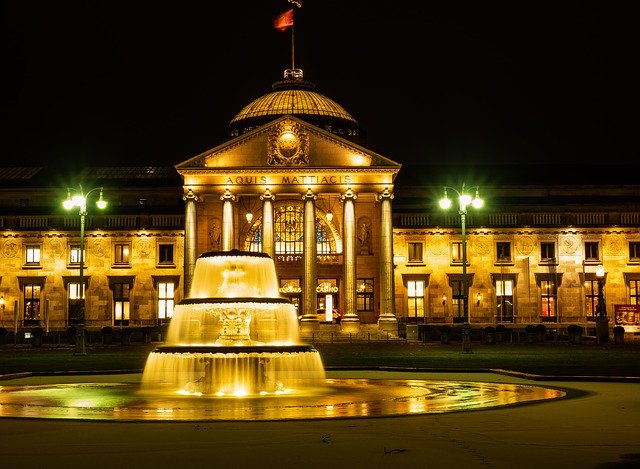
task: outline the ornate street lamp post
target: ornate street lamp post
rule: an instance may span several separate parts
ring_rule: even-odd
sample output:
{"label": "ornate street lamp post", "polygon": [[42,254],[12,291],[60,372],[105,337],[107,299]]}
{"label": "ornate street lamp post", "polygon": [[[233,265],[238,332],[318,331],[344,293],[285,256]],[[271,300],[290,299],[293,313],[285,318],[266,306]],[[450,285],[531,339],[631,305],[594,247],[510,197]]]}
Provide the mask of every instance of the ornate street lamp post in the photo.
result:
{"label": "ornate street lamp post", "polygon": [[85,344],[85,336],[84,325],[85,319],[84,315],[85,311],[84,265],[84,248],[85,226],[85,218],[87,214],[87,200],[92,193],[99,191],[99,198],[96,204],[99,209],[105,209],[108,203],[103,199],[103,187],[97,187],[90,190],[85,193],[80,185],[77,190],[72,196],[71,189],[67,189],[67,199],[62,203],[65,209],[70,210],[76,207],[79,209],[80,225],[79,265],[79,308],[76,328],[77,332],[76,341],[76,346],[74,355],[86,355]]}
{"label": "ornate street lamp post", "polygon": [[[467,207],[470,205],[477,209],[481,208],[484,202],[479,196],[479,186],[475,186],[468,188],[463,184],[460,190],[450,187],[444,186],[444,196],[439,202],[440,207],[446,210],[451,207],[452,201],[448,197],[448,189],[458,194],[459,212],[461,219],[461,226],[463,283],[462,288],[463,313],[462,340],[463,353],[471,353],[471,346],[469,316],[468,299],[469,301],[469,288],[467,270],[466,222]],[[470,190],[473,191],[475,188],[475,197],[473,197],[466,191]]]}
{"label": "ornate street lamp post", "polygon": [[604,295],[604,282],[605,272],[603,264],[596,267],[596,272],[598,292],[598,299],[596,311],[596,330],[598,342],[609,342],[610,338],[609,335],[607,311],[606,310],[606,303]]}

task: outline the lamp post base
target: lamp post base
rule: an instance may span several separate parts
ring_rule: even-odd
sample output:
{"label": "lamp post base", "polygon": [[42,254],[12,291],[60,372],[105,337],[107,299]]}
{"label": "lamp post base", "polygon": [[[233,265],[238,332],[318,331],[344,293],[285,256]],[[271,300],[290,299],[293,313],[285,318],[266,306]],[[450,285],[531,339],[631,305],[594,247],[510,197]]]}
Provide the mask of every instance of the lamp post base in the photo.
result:
{"label": "lamp post base", "polygon": [[596,331],[597,339],[598,343],[603,343],[610,342],[609,330],[608,321],[608,317],[596,317]]}
{"label": "lamp post base", "polygon": [[77,333],[76,338],[76,343],[75,348],[74,355],[77,355],[81,356],[86,355],[85,342],[85,332],[84,325],[77,325],[76,328]]}
{"label": "lamp post base", "polygon": [[469,322],[465,322],[462,326],[462,353],[473,353],[471,346],[471,336],[470,338],[471,328]]}

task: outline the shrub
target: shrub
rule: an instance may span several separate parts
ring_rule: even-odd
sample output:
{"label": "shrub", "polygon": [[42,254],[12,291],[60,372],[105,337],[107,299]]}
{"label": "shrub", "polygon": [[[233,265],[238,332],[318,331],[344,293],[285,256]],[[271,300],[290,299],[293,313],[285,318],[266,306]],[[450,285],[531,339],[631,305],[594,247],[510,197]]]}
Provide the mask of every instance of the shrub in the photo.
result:
{"label": "shrub", "polygon": [[537,325],[529,324],[525,326],[525,332],[529,334],[532,334],[536,332],[537,331],[536,326]]}
{"label": "shrub", "polygon": [[42,337],[44,334],[44,330],[40,327],[36,327],[31,330],[33,338],[34,337]]}
{"label": "shrub", "polygon": [[572,324],[567,327],[567,332],[571,335],[575,334],[579,334],[581,335],[583,331],[583,327],[579,325],[573,324]]}
{"label": "shrub", "polygon": [[545,333],[547,328],[546,327],[544,324],[537,324],[535,327],[535,331],[538,333]]}
{"label": "shrub", "polygon": [[2,327],[0,327],[0,337],[5,336],[8,334],[8,330],[6,328]]}
{"label": "shrub", "polygon": [[503,324],[499,324],[495,327],[495,331],[499,333],[505,333],[506,331],[506,326]]}
{"label": "shrub", "polygon": [[448,343],[449,341],[449,335],[451,331],[451,326],[450,326],[446,324],[440,327],[440,338],[442,343]]}
{"label": "shrub", "polygon": [[625,331],[624,327],[620,325],[617,325],[613,327],[613,333],[624,333]]}
{"label": "shrub", "polygon": [[492,326],[487,326],[484,328],[484,332],[487,333],[494,333],[496,330],[496,328]]}

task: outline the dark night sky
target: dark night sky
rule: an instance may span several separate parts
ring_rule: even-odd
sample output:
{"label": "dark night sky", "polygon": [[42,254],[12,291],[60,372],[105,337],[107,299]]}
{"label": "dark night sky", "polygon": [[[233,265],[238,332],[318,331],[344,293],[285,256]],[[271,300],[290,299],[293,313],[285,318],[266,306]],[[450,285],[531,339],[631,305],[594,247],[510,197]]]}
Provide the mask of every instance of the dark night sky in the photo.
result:
{"label": "dark night sky", "polygon": [[[319,92],[342,104],[368,132],[368,147],[400,163],[497,163],[598,162],[639,164],[638,140],[630,138],[637,132],[637,30],[630,2],[614,1],[494,2],[490,1],[392,2],[304,0],[295,17],[295,61]],[[3,4],[4,146],[2,164],[40,164],[64,161],[89,164],[174,165],[215,146],[228,122],[246,104],[269,91],[291,64],[291,35],[273,30],[272,18],[292,5],[283,0],[180,2],[97,0],[33,1],[5,0]]]}

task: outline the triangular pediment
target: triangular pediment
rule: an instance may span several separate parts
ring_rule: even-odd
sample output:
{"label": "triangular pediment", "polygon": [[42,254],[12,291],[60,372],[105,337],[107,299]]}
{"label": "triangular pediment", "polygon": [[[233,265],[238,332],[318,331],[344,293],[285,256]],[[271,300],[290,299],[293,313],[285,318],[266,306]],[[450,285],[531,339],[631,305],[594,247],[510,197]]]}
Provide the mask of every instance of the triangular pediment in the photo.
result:
{"label": "triangular pediment", "polygon": [[371,168],[375,167],[400,168],[400,164],[319,127],[310,124],[291,115],[287,115],[221,144],[177,165],[178,170],[211,168],[228,169],[257,168],[303,169],[308,168]]}

